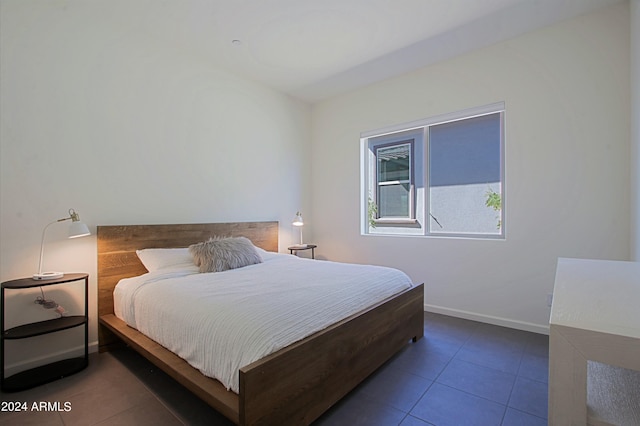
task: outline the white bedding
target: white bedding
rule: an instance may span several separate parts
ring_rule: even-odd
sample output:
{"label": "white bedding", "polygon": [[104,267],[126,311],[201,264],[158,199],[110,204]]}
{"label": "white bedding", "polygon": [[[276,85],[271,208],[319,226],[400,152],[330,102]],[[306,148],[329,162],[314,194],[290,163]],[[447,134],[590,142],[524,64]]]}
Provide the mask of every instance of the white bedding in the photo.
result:
{"label": "white bedding", "polygon": [[148,273],[138,277],[121,280],[114,290],[115,314],[130,325],[164,346],[184,359],[207,376],[216,378],[228,389],[239,393],[238,369],[412,286],[411,280],[403,272],[390,268],[312,260],[261,251],[264,262],[229,271],[213,273],[199,273],[196,266],[170,268]]}

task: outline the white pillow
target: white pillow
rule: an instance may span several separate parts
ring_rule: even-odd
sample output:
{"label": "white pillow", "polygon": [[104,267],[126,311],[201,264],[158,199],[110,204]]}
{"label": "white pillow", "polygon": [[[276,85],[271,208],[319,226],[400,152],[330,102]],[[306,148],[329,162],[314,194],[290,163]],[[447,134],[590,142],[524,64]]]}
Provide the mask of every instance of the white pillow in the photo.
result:
{"label": "white pillow", "polygon": [[149,272],[153,272],[162,269],[179,266],[194,266],[193,258],[189,252],[189,248],[153,248],[151,249],[147,249],[137,250],[136,253],[142,263]]}
{"label": "white pillow", "polygon": [[277,257],[281,255],[280,254],[276,252],[267,251],[257,246],[254,246],[257,252],[261,258],[262,258],[263,262]]}

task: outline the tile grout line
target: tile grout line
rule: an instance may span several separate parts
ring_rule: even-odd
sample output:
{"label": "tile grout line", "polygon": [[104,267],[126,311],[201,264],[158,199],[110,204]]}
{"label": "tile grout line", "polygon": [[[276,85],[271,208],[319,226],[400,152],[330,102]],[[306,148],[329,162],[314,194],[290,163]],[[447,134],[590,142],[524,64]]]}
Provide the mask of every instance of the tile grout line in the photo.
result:
{"label": "tile grout line", "polygon": [[[448,367],[451,362],[465,345],[471,338],[474,334],[479,325],[474,325],[473,330],[456,351],[450,356],[448,360],[440,371],[432,381],[431,379],[431,383],[412,406],[407,413],[407,417],[422,399],[428,392],[432,388],[433,384],[437,382],[437,380],[445,369]],[[418,417],[422,421],[431,424],[425,420]],[[437,384],[444,385],[439,383]]]}

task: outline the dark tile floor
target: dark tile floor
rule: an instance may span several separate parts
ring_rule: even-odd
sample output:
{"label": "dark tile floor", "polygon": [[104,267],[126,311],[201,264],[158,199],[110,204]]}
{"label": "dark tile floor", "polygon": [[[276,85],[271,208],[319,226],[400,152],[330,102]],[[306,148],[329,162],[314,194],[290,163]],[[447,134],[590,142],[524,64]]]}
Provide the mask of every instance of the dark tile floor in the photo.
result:
{"label": "dark tile floor", "polygon": [[[416,343],[409,345],[316,422],[318,426],[337,425],[396,425],[407,426],[430,425],[546,425],[547,405],[548,336],[531,333],[425,312],[425,337]],[[89,368],[75,375],[23,392],[1,394],[2,401],[26,402],[30,411],[18,413],[0,412],[0,424],[25,425],[230,425],[228,421],[130,349],[124,349],[108,353],[91,355]],[[60,402],[61,411],[31,411],[32,402]],[[70,402],[70,410],[64,411],[64,402]]]}

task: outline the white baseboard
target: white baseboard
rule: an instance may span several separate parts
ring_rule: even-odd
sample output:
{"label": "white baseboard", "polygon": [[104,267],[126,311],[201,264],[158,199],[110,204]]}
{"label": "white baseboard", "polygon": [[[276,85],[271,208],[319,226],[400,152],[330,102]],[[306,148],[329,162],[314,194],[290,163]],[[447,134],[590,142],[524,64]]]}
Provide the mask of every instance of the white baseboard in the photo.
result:
{"label": "white baseboard", "polygon": [[[84,356],[84,345],[80,345],[66,350],[57,352],[43,356],[25,360],[5,366],[5,377],[8,377],[19,372],[65,359]],[[89,342],[89,353],[98,352],[98,342]]]}
{"label": "white baseboard", "polygon": [[424,304],[424,311],[435,313],[471,320],[505,327],[547,335],[549,334],[549,326],[520,321],[499,317],[492,316],[454,309],[434,305]]}

